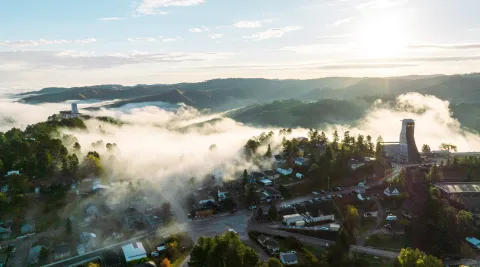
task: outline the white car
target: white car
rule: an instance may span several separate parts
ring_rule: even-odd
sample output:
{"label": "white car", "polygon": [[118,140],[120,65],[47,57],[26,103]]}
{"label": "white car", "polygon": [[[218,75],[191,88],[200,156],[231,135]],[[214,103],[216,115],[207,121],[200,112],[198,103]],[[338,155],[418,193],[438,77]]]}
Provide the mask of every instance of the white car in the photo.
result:
{"label": "white car", "polygon": [[316,195],[320,194],[318,192],[314,191],[313,190],[312,194]]}
{"label": "white car", "polygon": [[326,227],[325,227],[321,227],[320,230],[324,230],[325,231],[330,229]]}
{"label": "white car", "polygon": [[337,195],[338,198],[342,198],[343,196],[340,194]]}

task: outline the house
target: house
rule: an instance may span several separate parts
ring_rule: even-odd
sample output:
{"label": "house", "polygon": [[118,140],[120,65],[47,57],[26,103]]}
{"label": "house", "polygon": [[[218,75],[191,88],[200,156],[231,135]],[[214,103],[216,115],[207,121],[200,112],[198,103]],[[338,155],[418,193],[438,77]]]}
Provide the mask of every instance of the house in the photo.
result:
{"label": "house", "polygon": [[291,215],[287,215],[283,216],[283,223],[287,224],[285,225],[290,225],[295,224],[300,221],[304,221],[304,217],[299,214],[289,214]]}
{"label": "house", "polygon": [[273,182],[271,180],[267,179],[261,179],[258,183],[263,185],[265,186],[269,186],[273,185]]}
{"label": "house", "polygon": [[40,250],[41,252],[42,247],[41,245],[37,245],[31,248],[30,249],[28,253],[28,264],[37,264],[39,260]]}
{"label": "house", "polygon": [[87,215],[97,215],[98,213],[98,208],[94,205],[90,203],[85,206],[85,210]]}
{"label": "house", "polygon": [[57,260],[71,256],[71,250],[69,245],[65,244],[63,245],[59,245],[54,248],[54,255],[53,255],[55,260]]}
{"label": "house", "polygon": [[20,171],[16,170],[11,170],[13,171],[8,171],[6,175],[7,176],[16,175],[20,175]]}
{"label": "house", "polygon": [[286,163],[286,160],[281,157],[283,156],[279,155],[274,155],[275,162],[278,164],[282,164]]}
{"label": "house", "polygon": [[21,226],[21,230],[20,228],[22,234],[26,234],[35,232],[35,221],[33,220],[28,220]]}
{"label": "house", "polygon": [[293,173],[293,169],[292,168],[286,169],[280,168],[275,169],[277,170],[277,172],[281,174],[287,176],[285,175],[289,175]]}
{"label": "house", "polygon": [[260,198],[262,201],[266,201],[268,202],[272,200],[279,199],[281,199],[281,193],[277,190],[273,188],[269,187],[265,187],[260,193]]}
{"label": "house", "polygon": [[328,226],[330,231],[339,231],[341,227],[339,224],[335,223],[330,223]]}
{"label": "house", "polygon": [[260,180],[265,178],[265,174],[260,172],[251,172],[250,175],[250,177],[256,180]]}
{"label": "house", "polygon": [[390,197],[392,196],[396,196],[400,195],[400,193],[398,189],[394,188],[386,188],[384,191],[384,193],[385,195]]}
{"label": "house", "polygon": [[466,241],[472,246],[476,249],[479,250],[480,248],[480,240],[476,239],[478,238],[472,237],[466,237]]}
{"label": "house", "polygon": [[11,230],[11,223],[5,221],[0,223],[0,239],[8,239],[11,235],[12,231]]}
{"label": "house", "polygon": [[359,168],[363,166],[364,164],[365,166],[365,162],[360,161],[352,159],[350,159],[348,164],[349,164],[350,169],[354,171]]}
{"label": "house", "polygon": [[95,246],[96,238],[97,238],[96,234],[93,233],[83,232],[80,235],[80,239],[81,243],[85,244],[89,247],[93,247]]}
{"label": "house", "polygon": [[228,192],[222,192],[219,190],[218,189],[218,193],[217,193],[219,201],[225,200],[228,196]]}
{"label": "house", "polygon": [[286,253],[280,253],[280,257],[279,257],[282,264],[287,265],[293,265],[298,264],[298,259],[296,253],[297,252],[288,252]]}
{"label": "house", "polygon": [[269,251],[268,252],[272,254],[278,252],[280,248],[278,243],[277,241],[262,234],[260,235],[259,235],[257,239],[260,244],[265,248]]}
{"label": "house", "polygon": [[8,193],[9,189],[9,185],[7,184],[6,184],[2,186],[0,190],[2,194],[3,193]]}
{"label": "house", "polygon": [[86,253],[86,248],[84,244],[79,244],[77,247],[77,253],[78,255],[82,255]]}
{"label": "house", "polygon": [[370,211],[372,212],[368,212],[364,213],[364,217],[377,217],[378,215],[378,211]]}
{"label": "house", "polygon": [[299,179],[303,179],[304,177],[304,175],[300,173],[296,173],[296,177]]}
{"label": "house", "polygon": [[135,242],[121,247],[123,252],[127,263],[131,261],[140,259],[148,257],[147,256],[146,251],[144,248],[143,244],[140,242]]}
{"label": "house", "polygon": [[211,196],[205,196],[201,197],[198,201],[198,204],[201,205],[205,204],[209,202],[215,203],[215,198]]}
{"label": "house", "polygon": [[299,166],[303,166],[307,164],[308,159],[301,157],[299,157],[295,159],[295,164]]}
{"label": "house", "polygon": [[280,176],[281,175],[273,170],[269,169],[264,171],[265,175],[265,179],[266,178],[270,180],[274,180],[280,177]]}

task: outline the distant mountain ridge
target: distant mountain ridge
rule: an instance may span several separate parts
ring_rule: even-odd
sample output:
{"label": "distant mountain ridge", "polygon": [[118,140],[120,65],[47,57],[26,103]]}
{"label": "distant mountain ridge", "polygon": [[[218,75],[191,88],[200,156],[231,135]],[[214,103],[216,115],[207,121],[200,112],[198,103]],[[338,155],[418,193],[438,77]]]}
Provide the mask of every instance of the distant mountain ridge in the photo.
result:
{"label": "distant mountain ridge", "polygon": [[257,103],[263,103],[278,100],[292,99],[312,101],[322,99],[330,99],[349,100],[368,95],[398,95],[410,92],[415,92],[433,95],[442,99],[449,100],[452,104],[471,103],[480,103],[480,74],[467,74],[465,75],[414,76],[383,78],[368,78],[334,77],[306,80],[280,80],[258,79],[218,79],[195,83],[190,83],[127,86],[115,85],[105,85],[69,88],[46,88],[36,92],[29,92],[20,100],[29,103],[61,102],[69,100],[118,100],[120,101],[106,107],[119,107],[126,104],[159,101],[171,103],[184,103],[200,109],[227,110]]}

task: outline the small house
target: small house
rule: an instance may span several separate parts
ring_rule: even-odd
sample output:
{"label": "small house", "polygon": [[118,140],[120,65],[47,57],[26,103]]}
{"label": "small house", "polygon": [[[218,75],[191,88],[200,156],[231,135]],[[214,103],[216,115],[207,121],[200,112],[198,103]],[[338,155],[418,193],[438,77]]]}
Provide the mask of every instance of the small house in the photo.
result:
{"label": "small house", "polygon": [[480,250],[480,240],[476,239],[478,238],[472,237],[466,237],[466,241],[474,248],[477,250]]}
{"label": "small house", "polygon": [[6,175],[7,176],[16,175],[20,175],[20,171],[16,170],[11,170],[13,171],[8,171]]}
{"label": "small house", "polygon": [[295,159],[295,164],[299,166],[305,166],[307,163],[307,159],[302,157],[299,157]]}
{"label": "small house", "polygon": [[274,180],[280,177],[280,176],[281,175],[273,170],[269,169],[264,171],[265,175],[265,179],[266,178],[270,180]]}
{"label": "small house", "polygon": [[9,192],[9,186],[10,185],[6,184],[2,186],[0,190],[2,192],[0,193],[4,193],[5,194]]}
{"label": "small house", "polygon": [[121,247],[124,254],[125,259],[127,263],[134,260],[142,259],[147,257],[146,251],[142,243],[140,242],[134,242],[132,243]]}
{"label": "small house", "polygon": [[384,193],[385,195],[390,197],[392,196],[396,196],[400,195],[400,193],[398,189],[394,188],[386,188],[384,191]]}
{"label": "small house", "polygon": [[267,179],[261,179],[258,183],[263,185],[264,186],[269,186],[273,185],[273,182],[271,180]]}
{"label": "small house", "polygon": [[20,229],[22,234],[26,234],[35,232],[35,221],[31,220],[27,220],[21,227],[21,229]]}
{"label": "small house", "polygon": [[359,168],[363,166],[364,164],[365,166],[365,162],[360,161],[352,159],[350,159],[348,164],[349,164],[350,169],[354,171]]}
{"label": "small house", "polygon": [[287,215],[283,216],[283,223],[287,224],[285,225],[290,225],[295,224],[300,221],[304,221],[304,217],[299,214],[289,214],[291,215]]}
{"label": "small house", "polygon": [[86,253],[86,248],[84,244],[79,244],[77,247],[77,253],[78,255],[82,255]]}
{"label": "small house", "polygon": [[42,247],[41,245],[37,245],[31,248],[30,249],[28,253],[28,262],[29,266],[31,264],[33,265],[38,263],[39,259],[39,257]]}
{"label": "small house", "polygon": [[287,265],[294,265],[298,264],[298,260],[297,256],[295,252],[288,252],[286,253],[280,253],[280,257],[279,257],[282,264]]}
{"label": "small house", "polygon": [[286,176],[291,174],[293,173],[293,169],[291,168],[286,169],[280,168],[275,169],[277,170],[277,172],[281,174]]}
{"label": "small house", "polygon": [[72,256],[71,255],[71,250],[69,245],[63,244],[65,245],[59,245],[54,248],[54,255],[53,255],[55,260],[59,260],[64,258]]}
{"label": "small house", "polygon": [[98,213],[98,208],[94,205],[90,203],[85,206],[86,208],[85,210],[87,215],[97,215]]}

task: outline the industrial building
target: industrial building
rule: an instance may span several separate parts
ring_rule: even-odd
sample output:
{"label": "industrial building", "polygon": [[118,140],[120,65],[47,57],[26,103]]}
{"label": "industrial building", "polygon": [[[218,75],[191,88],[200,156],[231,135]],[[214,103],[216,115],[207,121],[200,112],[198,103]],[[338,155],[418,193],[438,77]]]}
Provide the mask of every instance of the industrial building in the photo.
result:
{"label": "industrial building", "polygon": [[421,158],[415,140],[414,134],[415,126],[415,121],[412,119],[402,119],[402,125],[400,134],[399,138],[399,142],[384,142],[385,156],[391,160],[401,163],[421,163]]}
{"label": "industrial building", "polygon": [[453,196],[458,197],[466,210],[475,213],[480,213],[480,183],[472,183],[464,182],[462,183],[439,183],[435,185],[439,190],[442,196],[449,200]]}

